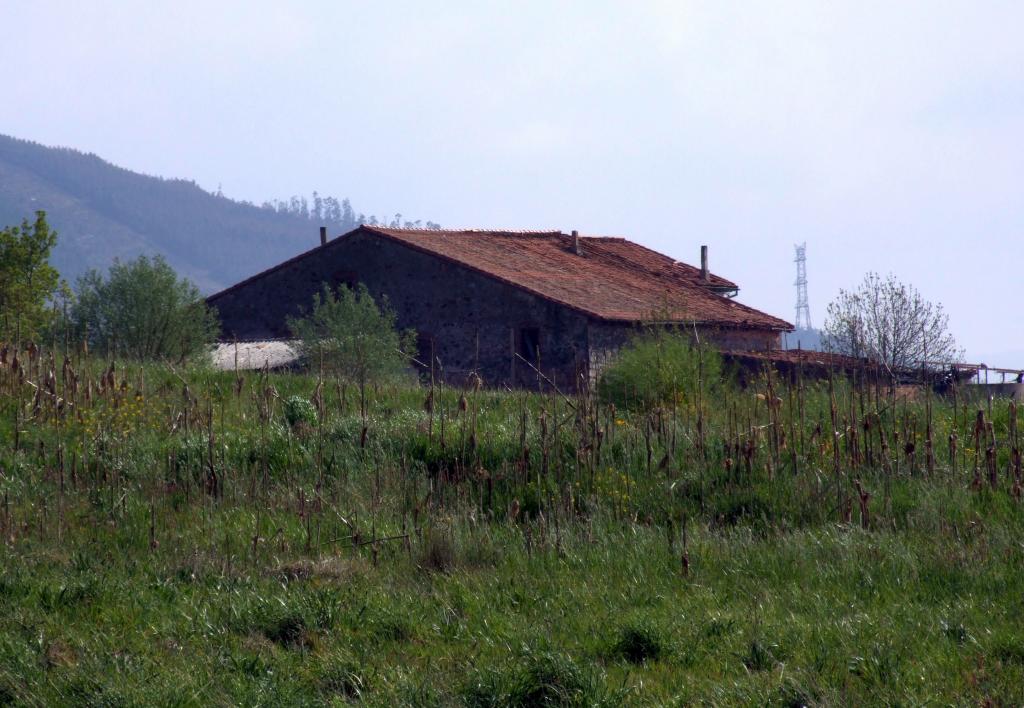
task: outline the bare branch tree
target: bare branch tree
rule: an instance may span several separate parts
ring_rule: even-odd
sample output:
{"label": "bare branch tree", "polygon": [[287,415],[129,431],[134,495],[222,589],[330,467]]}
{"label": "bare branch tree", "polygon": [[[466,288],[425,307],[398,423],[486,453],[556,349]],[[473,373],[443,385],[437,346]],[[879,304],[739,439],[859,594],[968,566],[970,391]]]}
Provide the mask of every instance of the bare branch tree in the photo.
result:
{"label": "bare branch tree", "polygon": [[953,362],[962,360],[963,353],[948,330],[948,318],[941,305],[929,302],[912,286],[901,283],[891,274],[883,278],[871,271],[855,290],[841,290],[838,296],[828,307],[824,329],[827,343],[833,351],[879,361],[893,369],[920,368],[925,361]]}

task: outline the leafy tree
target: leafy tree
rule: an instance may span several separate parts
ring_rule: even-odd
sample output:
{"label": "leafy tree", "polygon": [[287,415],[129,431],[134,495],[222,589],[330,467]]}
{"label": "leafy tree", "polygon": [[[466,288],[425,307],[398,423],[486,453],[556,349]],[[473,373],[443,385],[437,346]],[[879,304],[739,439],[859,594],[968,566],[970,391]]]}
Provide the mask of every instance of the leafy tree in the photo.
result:
{"label": "leafy tree", "polygon": [[314,368],[322,365],[325,371],[347,383],[359,386],[361,410],[364,416],[366,412],[366,386],[398,375],[406,368],[409,357],[415,350],[415,333],[411,330],[401,332],[397,330],[395,313],[390,309],[386,297],[379,306],[362,283],[353,290],[343,286],[333,291],[325,284],[321,293],[314,295],[312,312],[302,318],[289,318],[289,326],[299,343],[300,352]]}
{"label": "leafy tree", "polygon": [[219,325],[215,311],[207,305],[194,284],[186,278],[179,278],[173,268],[160,255],[153,258],[142,256],[126,263],[115,261],[105,276],[93,269],[77,281],[77,300],[72,309],[72,323],[77,332],[86,337],[91,347],[106,352],[114,352],[140,360],[182,360],[204,352],[217,336]]}
{"label": "leafy tree", "polygon": [[697,344],[687,332],[663,327],[651,327],[634,338],[601,373],[598,382],[598,393],[600,398],[621,408],[648,410],[660,406],[679,405],[696,400],[700,388],[705,396],[722,378],[722,363],[720,354],[706,345]]}
{"label": "leafy tree", "polygon": [[54,312],[49,306],[60,285],[58,272],[49,262],[50,254],[56,243],[57,233],[50,228],[44,211],[37,211],[35,221],[31,224],[25,219],[20,226],[13,226],[0,229],[0,338],[20,340],[37,336],[54,318]]}
{"label": "leafy tree", "polygon": [[825,326],[826,346],[836,352],[878,361],[892,369],[920,368],[925,361],[942,362],[960,361],[962,354],[948,328],[948,318],[941,305],[926,301],[914,287],[901,283],[891,274],[883,278],[873,272],[867,274],[861,284],[854,290],[841,290],[837,298],[828,306]]}

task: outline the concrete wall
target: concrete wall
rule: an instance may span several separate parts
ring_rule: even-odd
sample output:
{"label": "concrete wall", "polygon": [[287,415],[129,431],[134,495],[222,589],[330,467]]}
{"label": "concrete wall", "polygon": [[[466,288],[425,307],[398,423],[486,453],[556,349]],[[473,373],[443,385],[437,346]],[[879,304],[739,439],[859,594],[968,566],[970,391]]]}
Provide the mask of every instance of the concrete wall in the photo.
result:
{"label": "concrete wall", "polygon": [[224,338],[262,339],[288,336],[286,318],[300,316],[302,306],[308,311],[321,284],[364,283],[376,299],[387,296],[402,328],[417,329],[423,362],[429,361],[430,343],[449,380],[458,381],[477,369],[487,385],[538,386],[539,376],[528,365],[513,357],[513,348],[521,347],[520,334],[524,328],[537,330],[541,371],[561,388],[572,389],[577,369],[586,367],[587,320],[583,315],[447,261],[376,236],[356,232],[341,241],[331,242],[307,257],[211,300],[221,317]]}

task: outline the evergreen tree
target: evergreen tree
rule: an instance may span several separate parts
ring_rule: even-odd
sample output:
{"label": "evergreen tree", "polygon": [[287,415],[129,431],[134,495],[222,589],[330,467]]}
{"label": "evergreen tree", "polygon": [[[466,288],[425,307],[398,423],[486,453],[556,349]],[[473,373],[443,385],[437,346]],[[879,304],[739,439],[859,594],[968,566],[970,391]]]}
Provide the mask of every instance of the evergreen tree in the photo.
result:
{"label": "evergreen tree", "polygon": [[341,207],[340,222],[341,230],[346,232],[353,229],[357,226],[356,218],[349,200],[346,198],[341,201]]}
{"label": "evergreen tree", "polygon": [[313,193],[313,217],[315,221],[319,222],[323,221],[324,210],[323,209],[323,200],[315,190]]}

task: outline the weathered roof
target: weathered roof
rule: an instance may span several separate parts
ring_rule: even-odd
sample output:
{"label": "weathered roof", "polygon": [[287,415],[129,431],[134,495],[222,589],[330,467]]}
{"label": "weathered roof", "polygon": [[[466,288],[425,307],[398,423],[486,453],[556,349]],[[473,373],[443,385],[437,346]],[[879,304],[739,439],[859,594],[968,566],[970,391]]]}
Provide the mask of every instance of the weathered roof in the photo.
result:
{"label": "weathered roof", "polygon": [[220,370],[254,370],[266,367],[270,369],[287,368],[297,363],[299,354],[294,342],[287,340],[262,340],[254,341],[224,342],[217,344],[212,354],[214,368]]}
{"label": "weathered roof", "polygon": [[378,227],[362,227],[369,231],[461,264],[544,297],[567,305],[602,319],[634,322],[659,317],[672,321],[707,323],[734,326],[752,326],[782,330],[793,329],[790,324],[716,293],[712,289],[736,289],[735,283],[713,274],[706,283],[702,280],[699,269],[622,238],[580,236],[581,255],[575,252],[572,236],[559,232],[394,229]]}
{"label": "weathered roof", "polygon": [[659,318],[668,321],[738,327],[753,327],[788,331],[794,329],[788,322],[751,308],[715,292],[738,289],[735,283],[712,273],[705,282],[699,269],[619,237],[580,236],[581,253],[577,255],[571,235],[553,231],[456,230],[402,229],[366,225],[243,281],[209,298],[210,302],[287,265],[309,257],[316,257],[358,233],[380,236],[458,264],[603,320],[636,322]]}
{"label": "weathered roof", "polygon": [[735,350],[724,352],[728,357],[740,358],[796,366],[822,367],[827,369],[844,370],[856,370],[881,368],[879,364],[869,359],[854,357],[842,354],[814,350],[794,349],[786,350],[756,351],[739,351]]}

